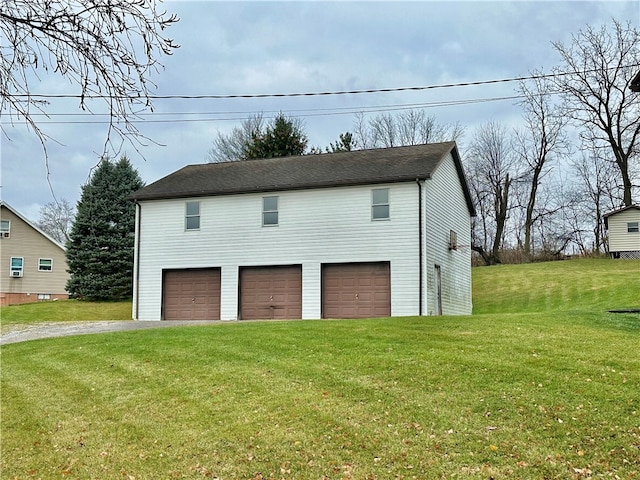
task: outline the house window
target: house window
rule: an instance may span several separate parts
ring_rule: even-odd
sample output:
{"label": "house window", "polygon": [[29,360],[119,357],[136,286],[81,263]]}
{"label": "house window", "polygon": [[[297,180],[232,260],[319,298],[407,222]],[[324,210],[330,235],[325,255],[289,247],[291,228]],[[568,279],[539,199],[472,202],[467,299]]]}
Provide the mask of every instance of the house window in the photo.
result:
{"label": "house window", "polygon": [[0,238],[9,238],[10,236],[10,220],[1,220],[0,223]]}
{"label": "house window", "polygon": [[278,226],[278,196],[271,196],[269,197],[263,197],[262,220],[262,226]]}
{"label": "house window", "polygon": [[200,230],[200,202],[194,201],[192,202],[186,202],[185,230]]}
{"label": "house window", "polygon": [[383,189],[372,189],[372,220],[388,220],[390,217],[389,192],[388,188]]}
{"label": "house window", "polygon": [[639,222],[628,222],[627,225],[627,232],[630,233],[640,233]]}
{"label": "house window", "polygon": [[457,250],[458,246],[457,236],[457,232],[450,230],[449,245],[449,250]]}
{"label": "house window", "polygon": [[14,278],[23,276],[23,264],[24,262],[23,257],[10,257],[10,276]]}
{"label": "house window", "polygon": [[53,261],[52,259],[44,258],[40,258],[38,261],[38,271],[52,271],[52,265]]}

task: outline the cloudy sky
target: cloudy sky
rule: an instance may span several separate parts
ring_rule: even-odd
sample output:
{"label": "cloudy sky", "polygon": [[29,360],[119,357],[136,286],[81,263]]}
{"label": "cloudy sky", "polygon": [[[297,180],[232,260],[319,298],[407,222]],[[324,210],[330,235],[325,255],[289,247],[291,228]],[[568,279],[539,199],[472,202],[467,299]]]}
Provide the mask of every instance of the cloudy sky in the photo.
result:
{"label": "cloudy sky", "polygon": [[[551,42],[569,43],[571,36],[587,25],[610,24],[612,18],[640,26],[640,0],[628,1],[578,1],[374,2],[261,2],[167,1],[162,6],[181,19],[167,34],[182,46],[163,61],[164,69],[153,77],[157,95],[236,95],[317,92],[432,86],[522,77],[535,70],[548,71],[560,62]],[[409,105],[419,105],[443,123],[460,122],[467,131],[460,144],[461,154],[477,126],[492,119],[516,126],[521,113],[514,100],[477,101],[515,95],[516,82],[381,93],[301,97],[230,99],[159,99],[154,102],[155,114],[143,116],[137,126],[142,133],[156,142],[138,148],[124,143],[121,153],[126,154],[148,184],[188,164],[203,163],[218,132],[227,133],[249,116],[262,112],[266,119],[280,111],[291,117],[301,117],[311,145],[323,148],[353,127],[356,112],[365,111],[369,117]],[[2,114],[3,127],[10,138],[0,138],[1,198],[35,222],[41,206],[53,200],[52,193],[75,204],[103,148],[107,129],[103,116],[83,114],[75,100],[54,100],[49,107],[50,118],[40,118],[40,128],[54,140],[48,141],[49,177],[40,140],[21,124],[9,124],[6,112]],[[80,92],[59,77],[41,73],[36,93]]]}

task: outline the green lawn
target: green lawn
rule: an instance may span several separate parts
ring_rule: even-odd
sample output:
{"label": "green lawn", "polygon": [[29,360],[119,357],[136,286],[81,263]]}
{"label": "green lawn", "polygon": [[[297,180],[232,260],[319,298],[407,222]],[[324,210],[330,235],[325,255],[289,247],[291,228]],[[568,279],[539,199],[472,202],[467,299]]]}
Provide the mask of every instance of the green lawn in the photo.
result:
{"label": "green lawn", "polygon": [[[640,314],[606,314],[608,308],[638,305],[640,262],[571,261],[548,264],[474,269],[475,305],[480,314],[469,317],[439,317],[336,321],[240,322],[41,340],[1,346],[2,449],[1,478],[164,479],[178,478],[259,479],[498,479],[502,478],[537,479],[640,478]],[[597,277],[606,285],[593,290]],[[565,268],[568,282],[559,281]]]}
{"label": "green lawn", "polygon": [[132,316],[132,302],[93,302],[74,300],[43,302],[0,307],[0,320],[3,331],[16,325],[29,325],[44,322],[84,321],[105,320],[130,320]]}
{"label": "green lawn", "polygon": [[539,312],[563,310],[577,310],[601,312],[613,309],[632,308],[640,309],[640,260],[587,259],[517,265],[504,265],[474,268],[473,274],[474,313],[508,313]]}

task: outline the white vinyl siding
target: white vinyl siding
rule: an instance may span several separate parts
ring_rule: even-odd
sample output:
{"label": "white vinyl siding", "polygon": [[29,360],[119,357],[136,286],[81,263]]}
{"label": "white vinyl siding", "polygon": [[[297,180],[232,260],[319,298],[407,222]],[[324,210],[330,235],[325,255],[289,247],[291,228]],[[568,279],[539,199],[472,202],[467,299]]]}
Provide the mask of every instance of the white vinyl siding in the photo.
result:
{"label": "white vinyl siding", "polygon": [[321,318],[320,265],[325,263],[366,262],[389,261],[391,266],[392,316],[418,315],[418,196],[415,182],[401,184],[380,185],[387,189],[395,204],[393,218],[384,222],[371,222],[371,186],[347,187],[278,192],[278,228],[263,228],[261,223],[252,221],[260,211],[263,194],[246,194],[201,198],[201,227],[195,236],[178,227],[184,214],[184,201],[171,200],[141,201],[139,261],[140,276],[137,309],[139,320],[160,320],[162,269],[221,267],[221,319],[236,320],[238,307],[238,269],[242,266],[283,265],[301,264],[303,272],[303,318]]}
{"label": "white vinyl siding", "polygon": [[[470,246],[471,218],[452,156],[448,155],[437,168],[430,180],[425,181],[425,206],[426,254],[425,265],[427,280],[427,310],[424,314],[436,314],[436,277],[435,266],[440,265],[442,294],[442,307],[444,315],[472,314],[471,289],[471,255]],[[457,249],[449,249],[453,230],[455,233]]]}
{"label": "white vinyl siding", "polygon": [[629,223],[640,223],[640,209],[632,208],[616,213],[608,217],[609,252],[621,252],[640,251],[640,232],[629,231]]}

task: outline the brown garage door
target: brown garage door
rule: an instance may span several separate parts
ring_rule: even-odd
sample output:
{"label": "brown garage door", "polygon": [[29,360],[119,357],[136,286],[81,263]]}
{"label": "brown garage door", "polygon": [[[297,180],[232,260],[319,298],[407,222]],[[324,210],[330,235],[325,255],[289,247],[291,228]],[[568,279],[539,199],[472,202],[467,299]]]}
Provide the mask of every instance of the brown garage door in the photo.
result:
{"label": "brown garage door", "polygon": [[246,267],[240,268],[240,319],[299,319],[302,315],[302,270],[300,265],[288,266]]}
{"label": "brown garage door", "polygon": [[164,270],[163,287],[163,320],[220,320],[220,297],[221,285],[219,268],[211,269],[181,270]]}
{"label": "brown garage door", "polygon": [[365,318],[390,316],[391,312],[390,275],[390,264],[386,262],[373,263],[327,264],[322,266],[322,312],[323,318]]}

